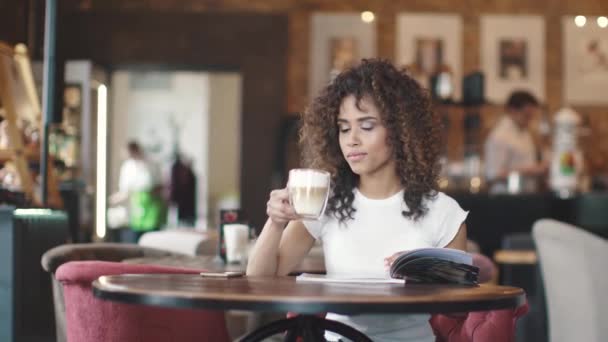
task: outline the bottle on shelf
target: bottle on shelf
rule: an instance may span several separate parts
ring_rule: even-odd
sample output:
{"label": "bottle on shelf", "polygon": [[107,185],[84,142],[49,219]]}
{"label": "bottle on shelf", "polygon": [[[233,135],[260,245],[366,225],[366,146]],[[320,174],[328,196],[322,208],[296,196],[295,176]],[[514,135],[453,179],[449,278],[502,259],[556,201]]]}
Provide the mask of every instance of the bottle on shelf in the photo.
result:
{"label": "bottle on shelf", "polygon": [[554,117],[553,148],[552,158],[550,166],[550,188],[562,197],[568,197],[577,191],[578,184],[578,178],[582,172],[583,164],[583,158],[581,150],[578,147],[578,128],[581,121],[580,116],[577,112],[570,108],[563,108],[558,111]]}

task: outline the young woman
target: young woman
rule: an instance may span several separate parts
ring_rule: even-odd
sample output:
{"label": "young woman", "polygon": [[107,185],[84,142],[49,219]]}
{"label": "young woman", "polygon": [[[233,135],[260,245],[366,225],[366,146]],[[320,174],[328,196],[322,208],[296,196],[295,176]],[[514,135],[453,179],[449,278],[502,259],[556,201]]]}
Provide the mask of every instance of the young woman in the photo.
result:
{"label": "young woman", "polygon": [[[431,110],[428,95],[411,77],[388,62],[380,60],[363,60],[361,64],[338,75],[313,102],[303,116],[300,141],[304,151],[306,166],[329,171],[332,179],[332,189],[325,214],[319,221],[300,221],[289,202],[287,189],[272,190],[267,206],[268,219],[260,235],[248,264],[247,275],[286,275],[302,260],[317,239],[322,240],[327,275],[384,277],[391,263],[400,252],[422,247],[441,247],[466,249],[466,228],[463,223],[467,215],[453,199],[437,191],[438,159],[440,148],[440,128],[438,119]],[[328,314],[328,318],[350,325],[365,333],[375,341],[435,341],[428,320],[430,315],[369,315],[345,316]]]}

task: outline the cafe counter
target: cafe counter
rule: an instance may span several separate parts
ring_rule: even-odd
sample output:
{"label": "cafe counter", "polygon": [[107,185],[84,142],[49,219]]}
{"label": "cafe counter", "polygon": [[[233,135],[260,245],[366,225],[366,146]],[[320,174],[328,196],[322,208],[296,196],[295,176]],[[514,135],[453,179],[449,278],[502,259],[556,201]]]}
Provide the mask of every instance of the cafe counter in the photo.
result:
{"label": "cafe counter", "polygon": [[539,193],[508,195],[500,195],[484,193],[473,194],[461,192],[447,193],[456,200],[462,208],[470,212],[466,221],[469,239],[476,241],[480,246],[482,253],[492,256],[496,250],[500,249],[503,238],[511,233],[531,233],[534,222],[543,218],[550,218],[578,226],[605,237],[608,235],[608,192],[595,192],[582,194],[569,198],[561,198],[552,193]]}

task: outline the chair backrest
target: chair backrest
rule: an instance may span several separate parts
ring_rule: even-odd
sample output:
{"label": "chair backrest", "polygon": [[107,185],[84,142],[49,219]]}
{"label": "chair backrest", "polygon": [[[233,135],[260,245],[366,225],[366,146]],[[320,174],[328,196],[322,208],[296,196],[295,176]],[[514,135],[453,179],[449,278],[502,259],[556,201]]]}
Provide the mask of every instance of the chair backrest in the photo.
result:
{"label": "chair backrest", "polygon": [[160,266],[98,261],[76,261],[63,264],[57,270],[55,276],[63,285],[66,314],[67,341],[103,342],[122,341],[142,342],[179,341],[229,341],[223,312],[185,309],[174,309],[128,304],[97,299],[93,296],[91,282],[102,275],[161,273],[179,273],[196,274],[202,270],[197,270]]}
{"label": "chair backrest", "polygon": [[608,273],[606,273],[606,260],[608,260],[608,241],[577,227],[553,220],[544,219],[534,223],[533,234],[539,256],[544,282],[549,321],[549,334],[551,342],[568,341],[584,341],[593,342],[608,341],[608,324],[604,323],[608,315],[608,297],[605,292],[608,288]]}
{"label": "chair backrest", "polygon": [[53,274],[57,268],[66,262],[73,261],[93,260],[108,261],[120,261],[131,258],[150,257],[160,257],[178,254],[159,249],[140,246],[136,244],[116,243],[80,243],[76,244],[65,244],[51,249],[44,253],[41,260],[42,267],[48,272]]}
{"label": "chair backrest", "polygon": [[436,342],[460,342],[515,341],[515,327],[517,320],[528,312],[529,307],[527,303],[514,309],[509,309],[471,312],[461,318],[440,314],[433,314],[429,322],[436,336]]}
{"label": "chair backrest", "polygon": [[112,243],[81,243],[77,244],[66,244],[55,247],[47,251],[42,255],[41,262],[42,268],[51,274],[56,337],[57,342],[66,342],[65,314],[65,310],[62,285],[55,280],[54,275],[57,268],[63,264],[70,261],[96,260],[105,261],[120,261],[131,258],[150,257],[161,257],[175,255],[174,253],[152,248],[143,247],[136,244]]}

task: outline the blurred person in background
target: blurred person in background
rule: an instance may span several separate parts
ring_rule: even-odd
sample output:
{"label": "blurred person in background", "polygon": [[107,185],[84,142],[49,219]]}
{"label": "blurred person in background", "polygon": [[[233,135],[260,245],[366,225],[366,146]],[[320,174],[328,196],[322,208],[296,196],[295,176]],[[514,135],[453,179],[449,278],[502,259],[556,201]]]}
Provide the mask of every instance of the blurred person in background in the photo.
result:
{"label": "blurred person in background", "polygon": [[108,198],[110,205],[117,205],[128,202],[129,229],[122,229],[120,238],[121,242],[132,243],[136,243],[143,234],[150,231],[158,230],[166,219],[165,203],[161,195],[162,186],[159,173],[154,164],[146,159],[143,151],[140,145],[134,141],[130,141],[127,145],[127,157],[121,166],[119,177],[119,191]]}
{"label": "blurred person in background", "polygon": [[486,141],[484,149],[486,179],[490,185],[490,191],[497,193],[507,191],[508,178],[515,176],[516,182],[516,191],[534,191],[538,189],[538,181],[540,177],[545,176],[548,170],[548,160],[541,160],[539,150],[535,144],[530,127],[530,123],[540,110],[539,102],[532,94],[526,91],[515,91],[509,96],[506,106],[506,111],[490,132]]}
{"label": "blurred person in background", "polygon": [[171,167],[169,186],[169,198],[170,204],[175,206],[177,210],[177,215],[179,226],[187,226],[191,227],[195,225],[196,219],[196,192],[197,188],[196,177],[192,169],[191,162],[178,153],[176,153],[174,162]]}

